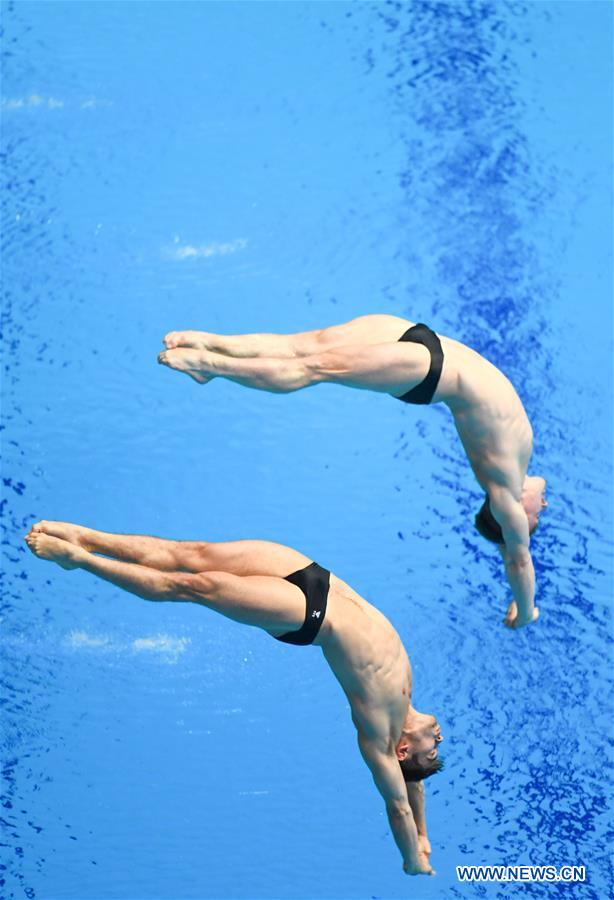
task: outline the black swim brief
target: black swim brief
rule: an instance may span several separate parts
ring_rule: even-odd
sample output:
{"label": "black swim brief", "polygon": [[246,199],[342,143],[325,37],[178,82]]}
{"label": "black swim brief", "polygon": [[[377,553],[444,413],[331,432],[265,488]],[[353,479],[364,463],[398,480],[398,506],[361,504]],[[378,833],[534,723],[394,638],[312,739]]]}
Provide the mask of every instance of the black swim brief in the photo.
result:
{"label": "black swim brief", "polygon": [[430,404],[439,383],[442,370],[444,357],[440,339],[426,324],[418,323],[406,331],[398,341],[403,342],[412,342],[424,345],[429,351],[431,358],[429,370],[423,381],[397,399],[412,404]]}
{"label": "black swim brief", "polygon": [[323,623],[326,613],[330,576],[329,571],[312,562],[308,566],[289,575],[284,579],[300,588],[305,595],[306,603],[306,610],[305,619],[300,629],[276,637],[276,639],[287,643],[299,645],[307,645],[313,643]]}

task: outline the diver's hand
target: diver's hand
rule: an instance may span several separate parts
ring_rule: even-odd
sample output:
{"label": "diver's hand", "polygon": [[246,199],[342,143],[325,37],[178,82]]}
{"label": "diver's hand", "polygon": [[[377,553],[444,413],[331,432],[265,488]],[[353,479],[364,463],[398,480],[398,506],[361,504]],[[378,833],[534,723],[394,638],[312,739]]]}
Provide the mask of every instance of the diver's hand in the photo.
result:
{"label": "diver's hand", "polygon": [[403,868],[404,872],[408,875],[417,875],[421,874],[434,876],[436,873],[432,868],[429,861],[428,855],[424,852],[419,851],[415,859],[410,863],[404,863]]}
{"label": "diver's hand", "polygon": [[534,607],[530,616],[522,616],[519,614],[516,602],[512,601],[509,606],[504,621],[504,625],[509,628],[516,630],[534,622],[539,618],[539,609]]}
{"label": "diver's hand", "polygon": [[419,853],[423,854],[429,857],[431,853],[431,846],[428,837],[424,834],[418,834],[418,849]]}

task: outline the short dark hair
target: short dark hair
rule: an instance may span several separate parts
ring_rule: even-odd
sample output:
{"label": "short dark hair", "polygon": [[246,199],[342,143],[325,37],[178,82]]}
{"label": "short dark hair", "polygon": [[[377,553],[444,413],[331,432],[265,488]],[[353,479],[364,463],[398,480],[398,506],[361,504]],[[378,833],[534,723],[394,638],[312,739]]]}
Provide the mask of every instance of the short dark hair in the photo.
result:
{"label": "short dark hair", "polygon": [[[483,504],[474,519],[476,528],[482,537],[495,544],[504,545],[504,541],[501,527],[493,515],[490,506],[490,502],[487,494]],[[529,529],[529,534],[533,534],[537,527],[536,523],[532,528]]]}
{"label": "short dark hair", "polygon": [[425,764],[418,763],[415,757],[408,757],[399,761],[405,782],[419,782],[435,774],[444,768],[444,761],[438,757],[432,760],[428,760]]}

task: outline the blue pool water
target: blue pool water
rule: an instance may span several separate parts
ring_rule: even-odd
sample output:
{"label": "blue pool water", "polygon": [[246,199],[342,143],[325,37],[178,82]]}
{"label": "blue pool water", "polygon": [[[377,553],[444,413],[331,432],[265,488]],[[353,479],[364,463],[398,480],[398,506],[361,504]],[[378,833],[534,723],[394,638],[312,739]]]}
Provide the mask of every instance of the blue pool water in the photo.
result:
{"label": "blue pool water", "polygon": [[[606,3],[28,3],[2,4],[5,50],[2,113],[4,165],[3,451],[3,891],[6,898],[157,900],[225,898],[577,897],[598,900],[610,895],[612,490],[611,257],[611,5]],[[286,647],[196,607],[146,604],[82,573],[65,573],[26,554],[21,535],[40,517],[78,521],[108,530],[219,540],[261,536],[294,545],[344,577],[391,619],[406,643],[414,669],[416,706],[438,714],[446,739],[447,770],[428,783],[428,816],[437,878],[409,880],[403,873],[380,800],[357,753],[347,704],[317,650]],[[534,544],[541,618],[538,626],[512,634],[500,625],[508,598],[498,562],[469,525],[480,497],[445,408],[413,409],[379,396],[325,386],[287,397],[256,393],[222,381],[203,387],[154,364],[162,334],[174,328],[293,331],[330,324],[367,312],[404,314],[475,346],[509,374],[527,407],[537,436],[532,470],[547,477],[550,505]],[[585,865],[585,884],[459,884],[454,867],[465,864]]]}

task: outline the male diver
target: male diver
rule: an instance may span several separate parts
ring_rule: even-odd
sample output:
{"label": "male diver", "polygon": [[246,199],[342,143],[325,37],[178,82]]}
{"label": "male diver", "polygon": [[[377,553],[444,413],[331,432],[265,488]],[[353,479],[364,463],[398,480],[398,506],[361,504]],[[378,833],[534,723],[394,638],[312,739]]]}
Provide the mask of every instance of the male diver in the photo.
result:
{"label": "male diver", "polygon": [[442,737],[436,717],[418,712],[412,705],[412,674],[408,656],[397,633],[385,616],[334,575],[294,549],[266,541],[245,540],[226,543],[171,541],[151,537],[114,535],[67,523],[42,521],[34,525],[25,540],[36,557],[55,562],[66,569],[81,568],[146,600],[196,602],[240,623],[261,628],[280,641],[299,645],[314,644],[319,646],[348,699],[362,755],[385,802],[391,830],[402,856],[404,870],[408,875],[435,874],[430,864],[430,849],[425,817],[424,779],[442,768],[437,749]]}
{"label": "male diver", "polygon": [[411,405],[443,401],[452,413],[456,428],[474,473],[487,497],[474,521],[481,535],[498,546],[513,596],[504,621],[509,628],[519,628],[537,620],[539,612],[534,603],[535,577],[528,539],[538,525],[540,513],[547,504],[544,495],[546,483],[542,477],[526,475],[533,445],[532,429],[523,406],[512,384],[496,367],[472,349],[455,340],[434,333],[428,326],[390,315],[367,315],[337,326],[292,335],[260,334],[226,336],[198,331],[169,332],[163,340],[167,349],[157,356],[160,363],[185,373],[201,384],[220,376],[250,387],[271,392],[291,392],[317,383],[328,382],[385,393]]}

